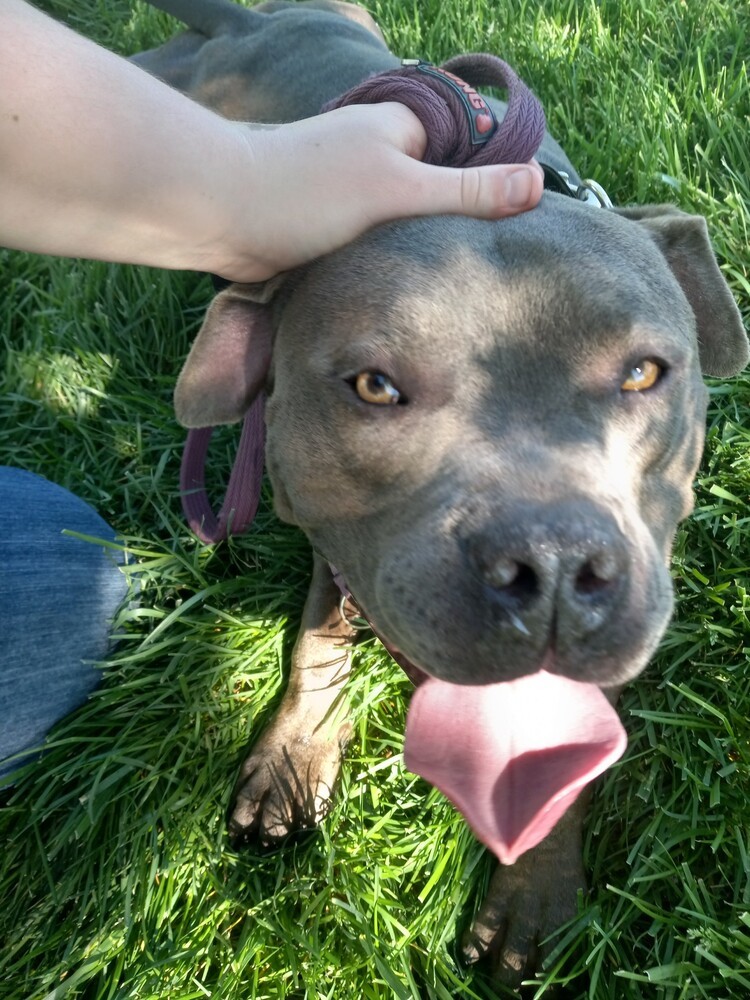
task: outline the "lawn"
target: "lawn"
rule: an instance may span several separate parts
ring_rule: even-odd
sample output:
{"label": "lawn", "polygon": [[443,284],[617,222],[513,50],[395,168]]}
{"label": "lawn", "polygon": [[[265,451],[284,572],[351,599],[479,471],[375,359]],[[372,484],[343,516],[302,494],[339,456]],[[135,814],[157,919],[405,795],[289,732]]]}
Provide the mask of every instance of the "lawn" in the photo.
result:
{"label": "lawn", "polygon": [[[45,762],[28,766],[13,790],[0,793],[0,997],[10,1000],[157,1000],[481,998],[495,995],[481,973],[460,967],[454,947],[488,881],[493,864],[446,802],[401,766],[407,680],[372,639],[359,646],[351,695],[356,726],[334,810],[318,832],[269,854],[233,853],[223,831],[231,784],[249,735],[257,734],[279,700],[311,563],[305,539],[273,517],[269,492],[250,533],[213,549],[198,544],[181,519],[177,480],[183,433],[172,418],[171,395],[177,373],[211,294],[203,276],[0,253],[4,303],[1,315],[0,461],[41,473],[87,499],[120,532],[141,597],[115,623],[119,643],[90,702],[53,732]],[[597,788],[584,848],[592,888],[531,995],[551,996],[550,984],[564,984],[565,998],[677,1000],[750,997],[750,377],[712,383],[706,454],[697,479],[695,514],[679,533],[674,558],[677,612],[657,658],[621,700],[630,749]],[[493,51],[511,62],[542,98],[550,126],[584,174],[600,180],[616,203],[669,202],[706,215],[720,263],[748,322],[750,315],[750,85],[750,7],[737,0],[374,0],[369,5],[395,52],[439,61],[463,51]],[[41,6],[91,37],[125,54],[167,38],[177,24],[141,4],[115,0],[45,0]],[[214,476],[226,475],[234,438],[230,430],[218,438]]]}

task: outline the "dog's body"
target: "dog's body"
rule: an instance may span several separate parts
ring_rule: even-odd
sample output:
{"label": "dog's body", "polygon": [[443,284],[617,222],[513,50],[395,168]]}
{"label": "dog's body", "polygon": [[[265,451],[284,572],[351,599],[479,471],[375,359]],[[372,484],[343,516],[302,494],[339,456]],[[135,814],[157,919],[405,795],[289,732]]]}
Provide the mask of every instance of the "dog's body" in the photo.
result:
{"label": "dog's body", "polygon": [[[250,396],[265,381],[267,396],[267,460],[279,515],[303,528],[316,552],[313,581],[295,651],[290,684],[278,715],[243,766],[230,826],[236,838],[276,839],[323,816],[350,727],[335,709],[348,669],[349,627],[341,617],[328,563],[336,565],[381,635],[422,672],[458,684],[475,686],[546,670],[597,685],[611,696],[644,668],[662,634],[673,605],[667,565],[676,524],[691,508],[691,485],[702,447],[705,397],[701,373],[730,375],[746,364],[747,343],[736,308],[712,257],[702,220],[662,208],[611,213],[548,193],[537,210],[497,223],[446,217],[392,223],[262,289],[234,286],[217,296],[180,380],[177,415],[192,426],[241,418]],[[305,117],[371,73],[398,66],[368,15],[350,5],[269,3],[251,11],[223,2],[157,2],[196,29],[136,58],[145,68],[230,117],[266,123]],[[581,798],[545,840],[511,867],[501,866],[466,950],[471,958],[492,950],[500,974],[511,983],[533,964],[537,943],[574,911],[581,874],[580,844]],[[212,354],[227,323],[246,325],[248,344]],[[559,146],[547,137],[538,157],[577,178]],[[630,373],[657,371],[642,392]],[[402,405],[377,405],[384,386]],[[272,347],[271,370],[258,368]]]}

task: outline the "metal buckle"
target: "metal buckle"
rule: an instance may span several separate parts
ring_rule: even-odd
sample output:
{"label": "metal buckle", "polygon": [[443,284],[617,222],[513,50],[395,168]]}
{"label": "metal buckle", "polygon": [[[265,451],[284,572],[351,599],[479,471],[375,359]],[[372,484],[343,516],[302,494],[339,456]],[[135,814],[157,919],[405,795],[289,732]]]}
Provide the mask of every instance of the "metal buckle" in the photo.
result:
{"label": "metal buckle", "polygon": [[558,171],[546,164],[541,164],[545,175],[545,189],[568,196],[594,207],[612,208],[613,204],[605,190],[598,182],[592,179],[584,179],[579,186],[571,182],[569,174],[564,171]]}

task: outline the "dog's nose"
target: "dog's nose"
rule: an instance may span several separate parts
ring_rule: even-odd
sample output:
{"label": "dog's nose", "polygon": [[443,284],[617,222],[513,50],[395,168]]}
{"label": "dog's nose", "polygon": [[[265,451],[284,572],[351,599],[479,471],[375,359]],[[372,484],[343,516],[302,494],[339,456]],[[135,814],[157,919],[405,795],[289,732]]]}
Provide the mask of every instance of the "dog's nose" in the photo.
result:
{"label": "dog's nose", "polygon": [[489,527],[472,535],[468,545],[468,558],[473,573],[480,581],[491,604],[504,613],[510,621],[534,633],[554,631],[553,640],[567,645],[599,628],[618,607],[626,591],[629,562],[626,542],[614,519],[591,501],[582,500],[553,504],[529,504],[496,518]]}

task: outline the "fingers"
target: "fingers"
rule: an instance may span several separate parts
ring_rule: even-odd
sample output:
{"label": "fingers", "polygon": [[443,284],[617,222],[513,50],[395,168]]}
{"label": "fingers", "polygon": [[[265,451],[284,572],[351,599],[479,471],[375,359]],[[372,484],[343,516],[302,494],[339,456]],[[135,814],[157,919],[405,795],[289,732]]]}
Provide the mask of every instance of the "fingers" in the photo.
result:
{"label": "fingers", "polygon": [[425,180],[412,207],[412,214],[460,214],[486,219],[495,219],[516,214],[533,208],[541,198],[543,190],[543,176],[541,168],[534,162],[518,165],[497,165],[464,169],[423,166]]}

